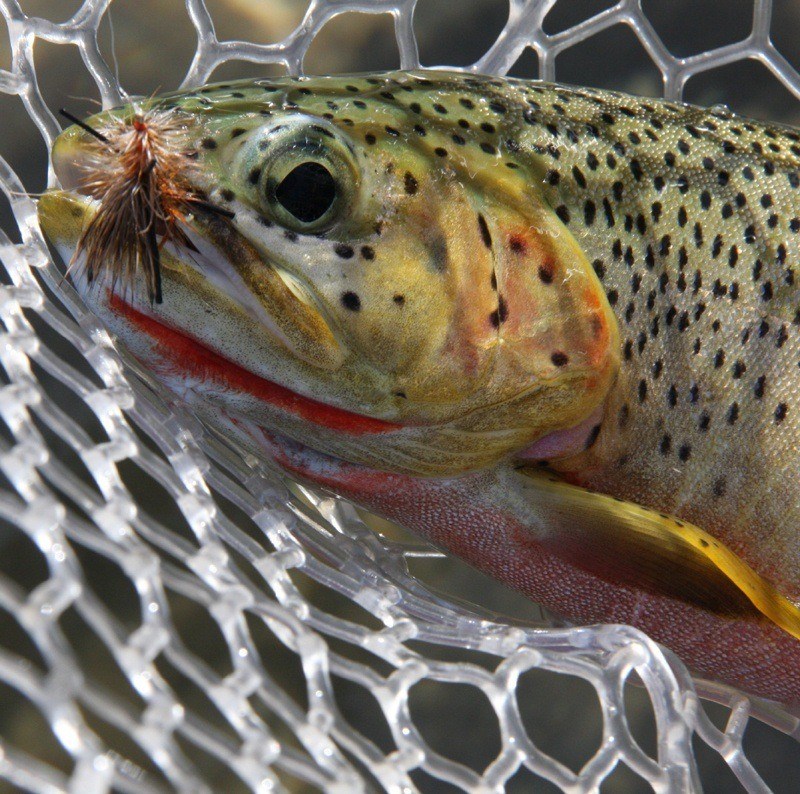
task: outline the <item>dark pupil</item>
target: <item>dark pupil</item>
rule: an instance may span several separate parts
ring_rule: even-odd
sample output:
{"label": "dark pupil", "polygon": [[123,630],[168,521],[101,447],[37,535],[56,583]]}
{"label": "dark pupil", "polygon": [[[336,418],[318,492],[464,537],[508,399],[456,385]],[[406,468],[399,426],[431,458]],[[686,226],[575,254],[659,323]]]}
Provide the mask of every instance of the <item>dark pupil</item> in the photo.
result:
{"label": "dark pupil", "polygon": [[284,208],[301,222],[310,223],[321,218],[334,202],[337,190],[335,180],[325,167],[315,162],[305,162],[293,169],[281,182],[276,189],[275,196],[277,200]]}

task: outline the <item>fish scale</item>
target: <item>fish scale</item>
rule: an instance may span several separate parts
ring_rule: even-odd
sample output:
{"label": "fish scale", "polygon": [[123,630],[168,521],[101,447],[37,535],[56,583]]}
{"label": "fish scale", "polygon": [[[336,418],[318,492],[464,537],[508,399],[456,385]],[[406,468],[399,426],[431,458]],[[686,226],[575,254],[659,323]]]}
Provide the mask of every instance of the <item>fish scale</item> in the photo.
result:
{"label": "fish scale", "polygon": [[[730,114],[653,101],[625,106],[631,113],[589,107],[579,91],[579,108],[571,102],[569,122],[550,116],[562,139],[570,129],[579,142],[558,147],[543,188],[593,261],[619,322],[623,347],[622,367],[591,449],[555,466],[586,486],[682,516],[713,531],[742,556],[798,595],[796,531],[800,500],[798,458],[798,302],[793,271],[800,249],[800,195],[797,190],[800,148],[796,131],[738,119]],[[611,106],[620,97],[599,92],[593,95]],[[587,202],[602,207],[606,201],[611,209],[586,213]],[[596,125],[599,136],[586,132],[585,124]]]}

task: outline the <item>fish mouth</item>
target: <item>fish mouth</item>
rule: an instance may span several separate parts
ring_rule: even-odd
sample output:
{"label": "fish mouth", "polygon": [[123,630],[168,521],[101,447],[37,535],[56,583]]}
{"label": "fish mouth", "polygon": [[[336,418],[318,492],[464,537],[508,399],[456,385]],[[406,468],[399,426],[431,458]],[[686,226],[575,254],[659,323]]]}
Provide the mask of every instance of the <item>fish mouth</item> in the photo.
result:
{"label": "fish mouth", "polygon": [[[270,377],[272,368],[284,374],[287,361],[303,365],[295,356],[289,340],[227,259],[203,235],[187,226],[191,248],[187,253],[171,243],[163,247],[162,262],[166,298],[163,304],[153,304],[135,290],[115,290],[102,279],[90,284],[78,265],[71,274],[72,281],[113,332],[125,341],[131,352],[173,390],[185,397],[192,393],[216,399],[224,406],[232,401],[242,406],[247,414],[265,410],[273,419],[269,424],[305,426],[327,434],[354,437],[391,433],[405,427],[399,423],[352,411],[309,395],[306,388],[293,388]],[[39,215],[43,228],[64,259],[68,262],[79,230],[97,209],[98,201],[76,192],[48,190],[39,200]],[[187,291],[196,311],[202,311],[203,302],[223,302],[229,317],[222,327],[234,331],[219,335],[189,321],[189,313],[174,309],[187,305]],[[230,341],[243,336],[260,355],[249,355]],[[276,359],[285,366],[275,366]]]}
{"label": "fish mouth", "polygon": [[[239,396],[252,398],[250,403],[268,405],[276,419],[288,417],[333,431],[355,434],[384,433],[402,427],[389,416],[378,418],[351,408],[364,400],[355,401],[330,389],[331,381],[345,383],[353,359],[327,319],[324,310],[298,280],[262,249],[257,250],[232,222],[233,212],[216,210],[212,201],[206,201],[206,186],[196,186],[201,201],[180,219],[179,236],[158,237],[160,278],[163,283],[163,302],[152,301],[139,274],[127,283],[114,283],[113,266],[93,272],[75,251],[102,205],[86,184],[90,166],[86,134],[71,127],[55,141],[52,164],[63,189],[47,191],[39,200],[39,217],[44,231],[66,262],[71,262],[69,277],[83,297],[140,360],[184,394],[190,389],[229,399]],[[359,378],[361,387],[368,379],[362,371]]]}
{"label": "fish mouth", "polygon": [[[342,344],[334,335],[323,309],[306,290],[281,267],[270,252],[254,248],[232,222],[235,213],[206,200],[208,188],[217,186],[196,184],[191,165],[187,165],[188,179],[181,177],[186,198],[175,221],[174,233],[159,227],[154,235],[160,258],[174,272],[179,264],[192,270],[212,288],[232,299],[252,319],[261,325],[294,356],[310,365],[324,369],[336,369],[342,365],[345,353]],[[79,242],[102,207],[101,201],[93,197],[92,182],[98,167],[90,139],[85,131],[71,127],[56,139],[52,154],[53,167],[66,198],[71,201],[70,211],[75,221],[83,214],[83,226],[76,238]],[[113,280],[114,262],[109,262],[104,264]],[[131,192],[135,192],[144,185],[136,185]],[[160,225],[154,220],[150,220],[153,227]],[[119,250],[110,246],[111,253]]]}
{"label": "fish mouth", "polygon": [[[165,377],[202,381],[224,391],[245,393],[299,419],[328,428],[355,434],[385,432],[401,428],[401,424],[336,406],[308,393],[309,370],[319,370],[318,379],[327,381],[345,362],[346,352],[310,299],[301,294],[301,285],[290,282],[279,266],[273,266],[261,256],[242,263],[242,254],[253,254],[244,238],[219,219],[199,216],[181,227],[190,245],[186,246],[167,241],[160,250],[165,299],[160,305],[149,300],[139,280],[127,288],[113,285],[106,274],[91,282],[84,263],[75,259],[69,273],[72,281],[92,307],[128,343],[132,335],[149,340],[148,347],[159,352],[155,358],[148,354],[138,356]],[[39,217],[46,234],[68,263],[80,236],[101,202],[75,190],[51,190],[39,198]],[[264,304],[264,293],[256,293],[252,281],[267,289],[271,312]],[[286,309],[276,313],[277,302],[283,301]],[[281,383],[274,379],[274,369],[281,373]],[[322,383],[314,392],[326,393]],[[292,370],[298,371],[292,384]]]}

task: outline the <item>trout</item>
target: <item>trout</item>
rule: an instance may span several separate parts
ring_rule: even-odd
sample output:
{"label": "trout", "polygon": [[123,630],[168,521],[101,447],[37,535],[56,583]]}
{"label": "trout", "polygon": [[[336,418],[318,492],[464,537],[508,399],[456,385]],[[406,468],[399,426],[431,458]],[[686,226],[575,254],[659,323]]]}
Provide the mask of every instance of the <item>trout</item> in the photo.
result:
{"label": "trout", "polygon": [[263,79],[207,86],[100,113],[60,134],[51,156],[62,186],[39,199],[39,219],[88,304],[138,359],[208,423],[238,438],[293,478],[330,489],[424,537],[573,621],[631,623],[676,652],[693,671],[795,708],[800,706],[800,296],[794,281],[800,253],[800,132],[729,112],[593,89],[435,71],[330,77]]}

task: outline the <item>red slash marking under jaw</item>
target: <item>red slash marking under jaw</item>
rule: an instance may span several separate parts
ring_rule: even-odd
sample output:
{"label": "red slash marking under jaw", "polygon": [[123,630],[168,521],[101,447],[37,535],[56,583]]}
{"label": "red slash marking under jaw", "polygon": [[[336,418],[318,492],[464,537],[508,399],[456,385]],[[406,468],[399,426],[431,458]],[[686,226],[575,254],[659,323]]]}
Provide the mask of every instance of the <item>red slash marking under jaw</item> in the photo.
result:
{"label": "red slash marking under jaw", "polygon": [[203,380],[215,382],[236,391],[249,394],[317,425],[357,435],[383,433],[401,429],[402,425],[350,412],[304,396],[251,372],[216,353],[190,337],[136,310],[117,296],[113,294],[109,300],[110,308],[157,342],[162,353],[172,359],[176,368]]}

